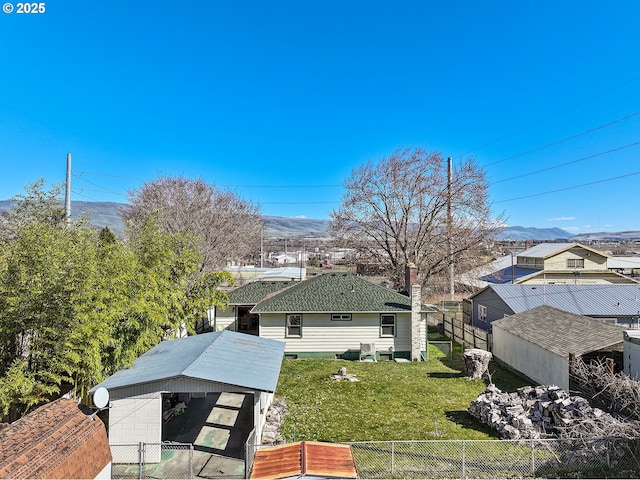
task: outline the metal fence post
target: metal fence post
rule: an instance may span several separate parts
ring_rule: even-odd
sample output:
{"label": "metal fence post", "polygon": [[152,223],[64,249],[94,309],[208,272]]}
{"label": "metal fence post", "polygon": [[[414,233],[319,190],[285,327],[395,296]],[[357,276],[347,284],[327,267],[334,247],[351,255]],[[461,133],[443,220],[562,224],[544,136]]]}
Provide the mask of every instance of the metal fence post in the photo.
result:
{"label": "metal fence post", "polygon": [[193,467],[194,451],[194,447],[192,443],[189,446],[189,479],[193,479],[194,478],[193,473]]}
{"label": "metal fence post", "polygon": [[535,440],[533,439],[531,439],[531,470],[533,475],[535,472]]}
{"label": "metal fence post", "polygon": [[466,444],[465,440],[462,440],[461,450],[462,456],[462,463],[461,468],[462,466],[461,478],[466,478],[466,474],[465,455],[465,448]]}
{"label": "metal fence post", "polygon": [[395,443],[393,440],[391,443],[391,473],[393,474],[395,470]]}
{"label": "metal fence post", "polygon": [[138,452],[139,473],[138,477],[140,480],[144,478],[143,476],[143,472],[144,468],[143,469],[144,461],[144,443],[139,441]]}

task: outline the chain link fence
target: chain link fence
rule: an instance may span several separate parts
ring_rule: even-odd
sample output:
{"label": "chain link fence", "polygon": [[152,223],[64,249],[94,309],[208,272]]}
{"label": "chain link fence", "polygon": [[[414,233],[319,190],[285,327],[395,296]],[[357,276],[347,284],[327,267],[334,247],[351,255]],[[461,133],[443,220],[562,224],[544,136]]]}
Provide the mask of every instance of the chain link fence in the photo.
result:
{"label": "chain link fence", "polygon": [[456,478],[640,478],[640,438],[593,438],[589,439],[539,439],[513,441],[507,440],[415,441],[363,442],[349,443],[352,447],[360,478],[367,479],[384,478],[431,478],[435,479]]}
{"label": "chain link fence", "polygon": [[113,459],[111,477],[115,479],[144,479],[148,478],[171,479],[193,479],[193,445],[188,443],[172,443],[149,443],[110,445]]}

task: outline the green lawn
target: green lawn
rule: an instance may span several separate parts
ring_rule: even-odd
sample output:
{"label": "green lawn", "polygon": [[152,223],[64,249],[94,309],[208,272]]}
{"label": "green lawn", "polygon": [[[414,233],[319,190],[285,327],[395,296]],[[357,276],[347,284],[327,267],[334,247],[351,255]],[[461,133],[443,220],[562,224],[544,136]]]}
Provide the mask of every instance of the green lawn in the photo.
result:
{"label": "green lawn", "polygon": [[[340,442],[387,440],[496,439],[495,434],[483,426],[467,413],[468,405],[486,388],[483,381],[469,381],[464,378],[460,347],[455,347],[453,358],[442,358],[432,345],[430,352],[431,360],[424,362],[398,363],[388,361],[362,362],[338,360],[304,359],[283,361],[276,396],[286,397],[287,413],[281,431],[288,442],[306,440]],[[505,392],[527,384],[524,380],[501,369],[492,363],[490,367],[494,382]],[[344,366],[348,373],[357,375],[359,382],[333,381],[329,377]]]}

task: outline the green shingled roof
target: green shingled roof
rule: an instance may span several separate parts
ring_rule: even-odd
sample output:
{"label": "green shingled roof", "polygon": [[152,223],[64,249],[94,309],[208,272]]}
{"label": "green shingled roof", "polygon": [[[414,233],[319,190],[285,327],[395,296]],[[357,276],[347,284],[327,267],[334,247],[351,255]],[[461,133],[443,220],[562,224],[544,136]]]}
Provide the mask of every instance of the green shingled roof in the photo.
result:
{"label": "green shingled roof", "polygon": [[231,305],[255,305],[266,297],[278,291],[293,285],[299,282],[283,281],[254,281],[233,290],[228,293],[229,303]]}
{"label": "green shingled roof", "polygon": [[295,284],[288,288],[268,297],[261,301],[252,309],[252,313],[309,312],[398,312],[411,310],[411,301],[409,297],[367,281],[359,277],[349,274],[332,273],[317,276]]}

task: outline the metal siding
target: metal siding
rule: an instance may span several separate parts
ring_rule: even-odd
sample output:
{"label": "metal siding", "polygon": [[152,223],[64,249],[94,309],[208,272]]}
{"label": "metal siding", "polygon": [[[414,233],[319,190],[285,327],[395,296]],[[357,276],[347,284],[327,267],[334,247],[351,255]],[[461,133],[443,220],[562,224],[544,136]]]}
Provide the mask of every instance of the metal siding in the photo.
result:
{"label": "metal siding", "polygon": [[121,399],[145,395],[151,395],[157,393],[166,393],[170,392],[175,393],[179,392],[202,393],[217,393],[234,391],[235,392],[245,392],[250,390],[243,389],[237,386],[221,383],[201,381],[194,379],[183,377],[157,382],[152,382],[129,386],[127,387],[109,390],[111,399]]}
{"label": "metal siding", "polygon": [[546,285],[536,286],[535,290],[531,285],[493,285],[492,287],[515,314],[545,304],[572,313],[589,316],[597,316],[618,318],[622,316],[635,316],[640,310],[640,285],[636,284],[618,285]]}

